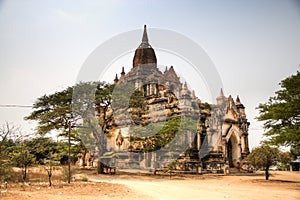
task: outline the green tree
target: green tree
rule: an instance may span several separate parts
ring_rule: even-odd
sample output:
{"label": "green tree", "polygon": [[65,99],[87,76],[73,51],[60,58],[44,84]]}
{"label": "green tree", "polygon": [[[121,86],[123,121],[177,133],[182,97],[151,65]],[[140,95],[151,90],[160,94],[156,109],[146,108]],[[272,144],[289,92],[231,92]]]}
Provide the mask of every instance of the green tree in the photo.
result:
{"label": "green tree", "polygon": [[24,142],[31,154],[32,154],[35,156],[37,164],[45,164],[47,160],[53,157],[54,154],[55,158],[52,159],[58,160],[60,159],[61,153],[59,148],[58,145],[60,145],[59,142],[54,142],[51,138],[45,137],[37,137],[29,140],[25,140]]}
{"label": "green tree", "polygon": [[245,161],[249,162],[250,164],[259,169],[262,168],[265,170],[265,176],[266,180],[269,180],[269,170],[270,166],[275,165],[280,158],[280,150],[279,152],[278,148],[274,148],[267,145],[263,145],[261,146],[256,148],[252,150],[252,151],[245,159]]}
{"label": "green tree", "polygon": [[298,157],[300,154],[300,145],[293,145],[292,147],[291,145],[290,151],[292,158],[293,159],[297,159],[297,155]]}
{"label": "green tree", "polygon": [[19,146],[16,146],[10,147],[10,154],[9,152],[10,159],[13,163],[16,166],[21,168],[22,170],[22,177],[23,181],[26,181],[28,172],[28,167],[31,165],[35,163],[35,156],[29,152],[28,147],[21,143]]}
{"label": "green tree", "polygon": [[[81,83],[75,86],[73,94],[73,110],[77,115],[81,116],[82,122],[78,127],[77,132],[80,137],[82,149],[81,153],[83,154],[83,160],[85,160],[85,156],[88,150],[95,153],[98,158],[98,164],[100,167],[100,156],[105,152],[102,150],[106,149],[106,137],[104,137],[105,133],[108,133],[109,123],[112,122],[112,112],[108,110],[111,106],[112,100],[112,94],[114,85],[108,84],[104,82],[93,82],[89,83]],[[95,112],[99,114],[96,119]],[[84,165],[87,163],[83,163]]]}
{"label": "green tree", "polygon": [[[109,120],[110,120],[107,116],[107,111],[111,101],[112,85],[101,82],[93,82],[89,83],[80,83],[74,86],[53,94],[43,96],[37,99],[37,100],[33,106],[34,111],[24,119],[29,120],[34,120],[38,122],[37,130],[39,134],[43,135],[54,130],[59,131],[61,136],[69,138],[69,144],[71,144],[71,139],[77,145],[80,141],[80,136],[83,134],[88,134],[92,133],[95,143],[99,150],[104,149],[103,144],[105,144],[103,136]],[[95,109],[100,115],[100,119],[97,124],[101,126],[94,126],[95,116]],[[69,156],[68,163],[71,163],[71,154]],[[85,130],[81,134],[77,132],[82,130]],[[86,151],[85,147],[81,150]],[[82,147],[84,145],[78,145]]]}
{"label": "green tree", "polygon": [[292,156],[290,152],[282,152],[281,154],[280,152],[279,158],[279,162],[280,162],[278,166],[279,170],[289,170],[290,164],[292,160]]}
{"label": "green tree", "polygon": [[299,70],[296,74],[289,77],[281,81],[280,85],[281,89],[274,94],[277,94],[273,97],[270,97],[268,102],[259,105],[257,109],[259,109],[259,114],[258,121],[264,121],[264,128],[266,129],[266,133],[264,134],[267,138],[267,142],[274,145],[293,146],[300,146],[300,74]]}

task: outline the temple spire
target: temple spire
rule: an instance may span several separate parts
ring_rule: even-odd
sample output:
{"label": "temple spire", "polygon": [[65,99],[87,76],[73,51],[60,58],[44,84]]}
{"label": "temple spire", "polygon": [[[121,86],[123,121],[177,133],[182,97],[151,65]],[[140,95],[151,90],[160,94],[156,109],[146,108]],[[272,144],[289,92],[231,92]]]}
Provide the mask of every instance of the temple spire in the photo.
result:
{"label": "temple spire", "polygon": [[219,96],[216,98],[218,106],[219,105],[220,105],[224,103],[225,101],[225,97],[223,91],[223,89],[221,88]]}
{"label": "temple spire", "polygon": [[147,32],[146,25],[144,25],[144,30],[141,44],[139,46],[135,51],[134,57],[133,60],[133,67],[135,67],[143,65],[150,65],[157,66],[157,61],[156,56],[154,50],[149,43],[148,38]]}
{"label": "temple spire", "polygon": [[224,97],[223,89],[221,88],[220,92],[219,97]]}
{"label": "temple spire", "polygon": [[240,110],[245,108],[243,104],[242,104],[240,100],[239,95],[237,95],[236,104],[237,108]]}
{"label": "temple spire", "polygon": [[146,25],[144,25],[144,30],[142,40],[143,43],[148,43],[148,39],[147,32]]}
{"label": "temple spire", "polygon": [[119,79],[118,80],[118,75],[116,74],[114,81],[115,84],[118,83]]}
{"label": "temple spire", "polygon": [[124,76],[125,74],[124,65],[122,68],[121,76]]}
{"label": "temple spire", "polygon": [[238,94],[236,100],[236,105],[240,105],[241,104],[240,99]]}
{"label": "temple spire", "polygon": [[148,40],[147,29],[146,25],[144,25],[144,30],[142,38],[142,42],[139,47],[140,48],[151,48],[151,45],[150,45]]}

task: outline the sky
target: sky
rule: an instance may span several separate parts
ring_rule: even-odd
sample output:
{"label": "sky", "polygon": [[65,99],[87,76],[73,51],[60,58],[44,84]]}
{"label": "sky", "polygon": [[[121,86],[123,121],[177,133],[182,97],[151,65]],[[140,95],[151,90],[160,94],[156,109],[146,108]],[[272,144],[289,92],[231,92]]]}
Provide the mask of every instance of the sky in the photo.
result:
{"label": "sky", "polygon": [[[151,28],[167,29],[184,35],[200,45],[213,62],[221,78],[225,95],[239,96],[246,109],[247,118],[250,122],[249,137],[250,148],[257,146],[262,139],[263,130],[261,122],[257,122],[258,111],[255,109],[259,104],[267,101],[279,87],[278,83],[283,79],[295,73],[300,69],[300,1],[292,0],[270,0],[234,1],[212,0],[208,1],[196,0],[179,1],[175,0],[117,0],[105,1],[89,0],[85,1],[73,0],[4,0],[0,1],[0,90],[1,94],[0,105],[14,104],[21,105],[32,105],[37,98],[45,94],[51,94],[74,84],[82,65],[91,53],[100,45],[114,36],[133,30],[140,29],[142,35],[142,29],[144,24]],[[0,107],[0,124],[10,122],[21,127],[23,132],[29,133],[34,131],[36,123],[22,120],[32,111],[28,108],[8,108]],[[173,65],[176,71],[184,71],[183,62],[171,55],[167,55],[162,52],[157,52],[158,64],[167,65]],[[131,68],[132,54],[128,54],[125,58],[119,60],[112,64],[110,70],[118,73],[124,64],[127,71]],[[199,88],[196,93],[200,98],[206,100],[204,89]],[[104,77],[108,80],[113,80],[114,76],[109,74]],[[136,38],[138,43],[142,38]],[[149,39],[151,45],[151,33]]]}

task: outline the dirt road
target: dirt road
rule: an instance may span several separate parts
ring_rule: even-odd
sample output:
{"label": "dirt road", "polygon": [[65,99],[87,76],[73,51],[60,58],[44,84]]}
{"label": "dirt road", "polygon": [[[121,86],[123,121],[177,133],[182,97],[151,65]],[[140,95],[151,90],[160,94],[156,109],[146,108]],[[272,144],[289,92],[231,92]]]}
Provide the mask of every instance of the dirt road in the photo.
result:
{"label": "dirt road", "polygon": [[265,181],[263,176],[203,176],[199,179],[188,178],[171,180],[159,179],[149,179],[145,180],[142,176],[140,180],[136,178],[116,178],[106,179],[94,177],[90,177],[90,181],[103,181],[113,183],[123,184],[139,194],[145,196],[146,199],[156,199],[160,200],[177,199],[184,199],[188,200],[193,199],[217,199],[215,200],[224,199],[239,200],[243,199],[248,200],[263,200],[276,199],[295,200],[300,198],[300,173],[282,172],[274,172],[270,181]]}
{"label": "dirt road", "polygon": [[[250,176],[231,176],[209,175],[195,175],[173,176],[172,177],[160,175],[161,176],[153,176],[137,173],[132,174],[124,173],[120,173],[116,175],[98,175],[94,170],[82,170],[77,173],[74,181],[70,184],[65,183],[58,179],[54,181],[54,186],[49,187],[47,182],[40,180],[34,181],[35,176],[31,176],[31,182],[27,183],[10,183],[7,188],[1,185],[0,190],[0,199],[7,200],[30,200],[34,199],[45,200],[51,200],[55,199],[64,200],[80,200],[85,199],[90,200],[107,199],[112,200],[123,199],[164,200],[175,199],[192,200],[206,199],[213,200],[227,199],[234,200],[276,200],[280,199],[289,200],[296,200],[300,199],[300,172],[273,172],[269,181],[265,181],[263,175],[254,174]],[[45,174],[37,174],[36,177],[46,177]],[[89,180],[84,182],[82,177]]]}

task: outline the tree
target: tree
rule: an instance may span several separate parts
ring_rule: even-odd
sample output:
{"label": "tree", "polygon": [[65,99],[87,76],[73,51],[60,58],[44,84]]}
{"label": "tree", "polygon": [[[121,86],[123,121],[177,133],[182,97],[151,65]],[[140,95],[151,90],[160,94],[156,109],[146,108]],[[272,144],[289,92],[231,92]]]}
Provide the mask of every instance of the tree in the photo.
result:
{"label": "tree", "polygon": [[270,97],[268,103],[260,104],[257,109],[259,109],[259,114],[258,121],[264,121],[264,128],[268,131],[264,134],[267,138],[267,142],[273,145],[293,146],[295,147],[300,146],[300,73],[298,70],[297,74],[291,76],[281,81],[280,85],[281,89],[274,94],[277,94],[273,97]]}
{"label": "tree", "polygon": [[20,135],[19,134],[19,128],[6,122],[6,123],[1,126],[0,129],[0,181],[8,181],[11,177],[12,171],[12,167],[11,169],[12,164],[10,159],[8,155],[8,149],[16,145],[16,141],[18,141]]}
{"label": "tree", "polygon": [[279,162],[280,162],[278,166],[279,170],[289,170],[290,164],[292,160],[292,156],[290,152],[281,152],[279,156]]}
{"label": "tree", "polygon": [[279,152],[278,148],[274,148],[264,144],[265,145],[263,145],[252,150],[252,152],[246,157],[245,161],[248,162],[256,168],[263,168],[265,171],[265,176],[266,180],[269,180],[269,170],[270,166],[275,165],[280,158],[280,150]]}
{"label": "tree", "polygon": [[62,155],[60,155],[66,152],[61,152],[61,150],[57,146],[61,144],[58,142],[54,142],[51,138],[45,137],[36,137],[29,140],[25,140],[24,143],[27,147],[31,154],[32,154],[35,156],[37,164],[42,164],[42,165],[46,164],[46,160],[55,156],[54,160],[59,160]]}
{"label": "tree", "polygon": [[298,146],[295,145],[293,146],[291,146],[290,151],[292,158],[293,159],[297,159],[297,158],[300,154],[300,145],[296,145]]}
{"label": "tree", "polygon": [[[112,102],[112,93],[115,85],[108,84],[104,82],[91,82],[87,83],[81,83],[77,85],[74,89],[73,96],[73,109],[76,113],[82,117],[82,122],[78,128],[78,134],[85,147],[83,153],[84,158],[87,150],[89,150],[98,156],[98,166],[102,166],[101,163],[100,156],[105,152],[102,150],[106,149],[106,139],[103,134],[107,133],[109,123],[112,122],[112,113],[108,112]],[[96,112],[99,118],[94,117]],[[101,171],[99,169],[98,173]]]}
{"label": "tree", "polygon": [[[69,87],[61,92],[56,92],[55,94],[49,95],[45,95],[39,98],[33,106],[33,109],[36,109],[28,116],[24,118],[27,120],[38,120],[38,133],[43,135],[53,130],[63,131],[61,133],[64,135],[68,135],[69,147],[68,160],[69,170],[70,168],[70,136],[72,125],[76,123],[77,118],[72,111],[71,105],[72,101],[72,94],[73,88]],[[67,182],[70,183],[70,178]]]}
{"label": "tree", "polygon": [[[62,136],[67,137],[69,142],[69,149],[71,149],[71,139],[76,142],[80,141],[77,129],[86,130],[84,134],[92,133],[97,147],[101,150],[104,143],[104,139],[103,135],[108,122],[107,115],[107,111],[111,101],[111,97],[112,85],[101,82],[92,82],[90,83],[80,83],[74,86],[53,94],[43,96],[37,99],[37,100],[33,106],[34,111],[24,119],[29,120],[34,120],[38,121],[38,126],[37,130],[39,134],[43,135],[52,131],[52,130],[56,130],[60,132]],[[95,110],[97,110],[100,114],[100,119],[97,124],[102,126],[100,127],[94,126]],[[71,157],[69,153],[68,157],[69,169],[70,167]]]}
{"label": "tree", "polygon": [[27,177],[28,167],[33,164],[35,163],[35,156],[29,152],[28,147],[21,143],[19,146],[16,146],[10,147],[10,154],[9,152],[10,159],[15,165],[16,166],[21,168],[22,170],[22,177],[23,181],[26,181]]}

